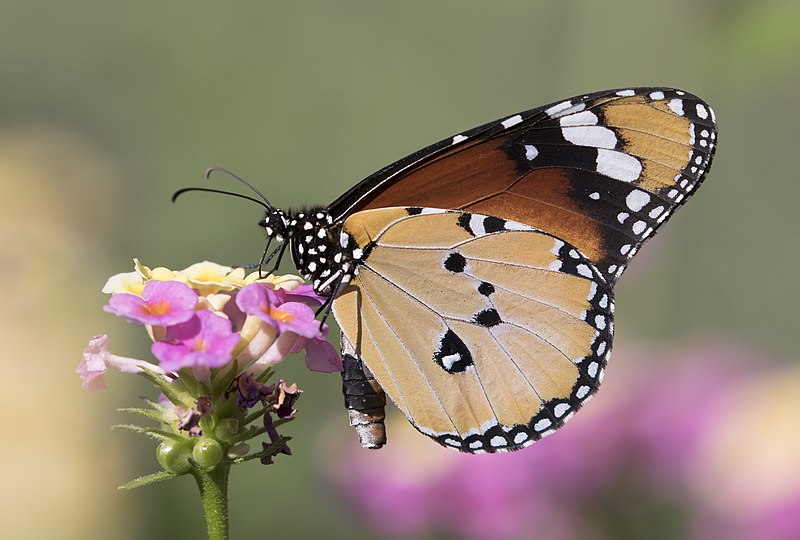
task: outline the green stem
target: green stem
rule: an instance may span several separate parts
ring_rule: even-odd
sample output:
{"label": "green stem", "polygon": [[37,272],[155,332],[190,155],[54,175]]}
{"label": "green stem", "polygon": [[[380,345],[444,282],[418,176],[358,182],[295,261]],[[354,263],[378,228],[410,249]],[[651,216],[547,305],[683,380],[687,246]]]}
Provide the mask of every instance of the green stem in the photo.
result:
{"label": "green stem", "polygon": [[230,463],[224,460],[213,470],[206,472],[195,468],[191,471],[199,487],[206,521],[209,540],[228,540],[228,483]]}

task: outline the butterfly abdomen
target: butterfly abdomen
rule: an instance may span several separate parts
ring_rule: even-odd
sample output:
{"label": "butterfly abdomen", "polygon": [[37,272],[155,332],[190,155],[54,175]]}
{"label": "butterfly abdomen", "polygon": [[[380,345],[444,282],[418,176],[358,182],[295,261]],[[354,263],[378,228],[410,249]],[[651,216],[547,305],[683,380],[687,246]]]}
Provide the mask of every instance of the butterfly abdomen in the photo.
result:
{"label": "butterfly abdomen", "polygon": [[385,415],[386,395],[371,373],[364,365],[361,360],[352,354],[352,350],[343,342],[342,354],[343,366],[342,376],[344,401],[350,418],[350,425],[356,429],[362,447],[373,449],[381,448],[386,442],[386,435],[384,423]]}

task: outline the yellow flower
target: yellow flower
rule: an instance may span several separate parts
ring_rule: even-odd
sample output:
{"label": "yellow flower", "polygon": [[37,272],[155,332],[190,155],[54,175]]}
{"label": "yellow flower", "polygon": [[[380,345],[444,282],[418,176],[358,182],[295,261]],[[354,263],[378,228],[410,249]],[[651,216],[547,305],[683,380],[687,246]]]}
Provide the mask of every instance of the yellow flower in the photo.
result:
{"label": "yellow flower", "polygon": [[200,296],[197,305],[195,309],[198,310],[205,309],[213,311],[222,316],[227,318],[227,315],[223,311],[226,304],[232,299],[231,295],[222,293],[220,294],[209,294],[205,296]]}
{"label": "yellow flower", "polygon": [[140,295],[144,287],[144,281],[138,272],[129,272],[127,273],[121,273],[111,276],[107,281],[102,289],[102,293],[111,294],[127,293]]}
{"label": "yellow flower", "polygon": [[242,287],[244,284],[244,270],[241,268],[232,269],[231,267],[222,265],[208,261],[198,262],[179,272],[179,274],[185,274],[188,280],[188,284],[198,292],[201,296],[216,293],[222,291],[228,291]]}
{"label": "yellow flower", "polygon": [[289,274],[277,276],[272,274],[270,274],[263,278],[259,278],[259,272],[255,271],[248,275],[244,280],[244,285],[248,285],[255,282],[269,283],[277,287],[288,291],[292,291],[300,285],[304,283],[304,281],[301,277]]}
{"label": "yellow flower", "polygon": [[146,281],[152,280],[163,281],[178,281],[184,283],[188,283],[188,278],[185,274],[177,273],[165,267],[158,267],[151,269],[141,263],[138,259],[134,258],[134,271]]}

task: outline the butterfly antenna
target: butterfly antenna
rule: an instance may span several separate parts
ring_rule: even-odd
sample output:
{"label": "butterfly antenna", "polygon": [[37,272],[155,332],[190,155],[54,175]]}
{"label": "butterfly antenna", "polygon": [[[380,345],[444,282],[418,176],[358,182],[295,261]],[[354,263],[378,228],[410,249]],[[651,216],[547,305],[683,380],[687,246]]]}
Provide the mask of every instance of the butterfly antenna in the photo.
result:
{"label": "butterfly antenna", "polygon": [[178,197],[187,192],[194,191],[207,192],[227,195],[240,198],[254,202],[270,211],[274,210],[271,206],[258,199],[245,195],[233,192],[209,188],[193,187],[187,187],[179,190],[174,193],[171,200],[174,204]]}
{"label": "butterfly antenna", "polygon": [[217,172],[223,173],[235,179],[244,185],[256,194],[266,203],[266,207],[271,211],[274,209],[269,200],[253,185],[228,169],[214,166],[215,167],[209,167],[205,172],[206,179],[209,179],[212,173]]}

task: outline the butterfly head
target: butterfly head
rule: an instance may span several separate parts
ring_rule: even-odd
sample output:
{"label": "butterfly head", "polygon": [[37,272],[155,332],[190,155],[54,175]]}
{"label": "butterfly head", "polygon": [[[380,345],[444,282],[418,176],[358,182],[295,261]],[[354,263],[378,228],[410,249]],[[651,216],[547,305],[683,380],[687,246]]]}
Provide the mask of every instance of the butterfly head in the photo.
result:
{"label": "butterfly head", "polygon": [[285,212],[279,209],[267,211],[263,219],[259,222],[259,226],[263,227],[268,237],[273,238],[280,243],[284,242],[289,236],[289,225],[290,221]]}

